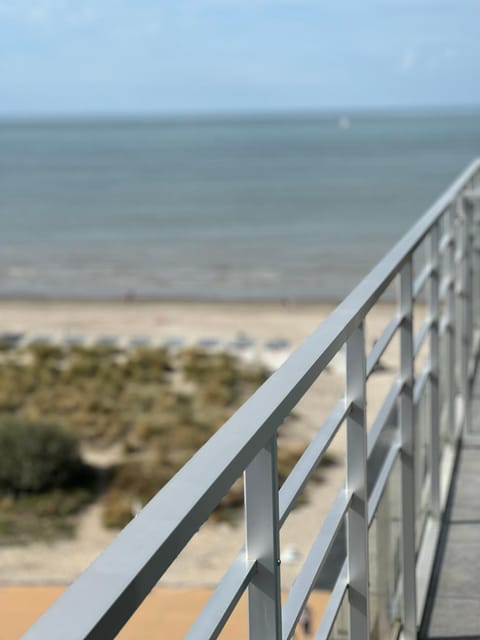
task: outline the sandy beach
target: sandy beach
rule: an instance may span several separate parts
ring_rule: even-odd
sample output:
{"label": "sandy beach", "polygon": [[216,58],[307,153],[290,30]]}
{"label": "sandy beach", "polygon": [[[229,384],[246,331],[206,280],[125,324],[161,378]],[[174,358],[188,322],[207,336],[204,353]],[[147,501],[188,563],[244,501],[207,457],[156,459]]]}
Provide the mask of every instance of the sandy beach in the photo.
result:
{"label": "sandy beach", "polygon": [[[180,302],[92,301],[0,300],[0,332],[19,332],[32,336],[49,336],[55,340],[74,336],[92,340],[104,336],[117,336],[120,340],[142,335],[156,341],[174,337],[182,338],[188,342],[207,337],[215,337],[224,341],[230,341],[240,334],[245,334],[259,341],[264,341],[279,337],[287,338],[295,346],[305,339],[322,321],[335,306],[331,304],[323,303],[239,302]],[[388,314],[390,306],[386,305],[381,312]]]}
{"label": "sandy beach", "polygon": [[[154,589],[134,615],[118,635],[118,640],[156,640],[161,637],[171,640],[181,640],[189,629],[197,614],[204,607],[212,591],[204,588],[180,588],[178,589]],[[13,640],[20,637],[43,611],[51,605],[64,591],[64,587],[49,586],[45,587],[0,587],[0,618],[2,622],[0,630],[0,640]],[[222,632],[222,640],[235,640],[248,637],[246,601],[245,595],[240,601]],[[317,626],[322,616],[329,596],[327,592],[315,591],[309,600],[313,628]],[[306,637],[299,631],[295,637],[300,640]]]}
{"label": "sandy beach", "polygon": [[[334,305],[322,304],[150,302],[140,303],[118,302],[91,302],[1,301],[0,306],[0,333],[13,332],[27,336],[47,335],[58,341],[74,334],[92,342],[104,335],[115,336],[126,342],[135,336],[145,336],[157,342],[177,336],[189,344],[206,337],[212,337],[229,344],[239,336],[248,336],[253,342],[246,357],[263,360],[274,370],[329,314]],[[37,542],[24,547],[0,547],[0,585],[64,585],[70,583],[94,559],[116,534],[101,527],[98,504],[86,509],[80,520],[75,538],[51,543]],[[344,433],[342,428],[329,449],[337,462],[325,472],[323,482],[308,486],[307,501],[292,512],[281,531],[282,565],[282,588],[288,589],[303,562],[325,516],[344,481]],[[244,543],[243,523],[216,523],[208,521],[193,538],[184,551],[161,580],[160,585],[167,588],[210,588],[217,583]],[[284,436],[307,444],[337,400],[342,396],[344,381],[342,359],[340,355],[306,395],[296,409],[295,417]],[[395,374],[397,346],[395,340],[382,358],[382,368],[372,376],[367,386],[368,412],[369,422],[375,416]],[[393,304],[380,304],[367,318],[367,349],[371,348],[394,312]],[[273,339],[283,339],[282,347],[269,347],[266,343]],[[0,594],[0,609],[5,594],[3,590]]]}

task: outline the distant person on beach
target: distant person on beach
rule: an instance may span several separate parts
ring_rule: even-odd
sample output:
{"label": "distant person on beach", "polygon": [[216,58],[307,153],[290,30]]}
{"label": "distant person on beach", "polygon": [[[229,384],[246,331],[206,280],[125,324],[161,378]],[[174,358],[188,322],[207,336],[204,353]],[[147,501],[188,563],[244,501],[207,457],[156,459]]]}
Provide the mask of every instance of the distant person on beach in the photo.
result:
{"label": "distant person on beach", "polygon": [[301,629],[303,636],[307,638],[311,636],[312,619],[311,612],[310,608],[306,605],[303,610],[299,619],[299,625]]}

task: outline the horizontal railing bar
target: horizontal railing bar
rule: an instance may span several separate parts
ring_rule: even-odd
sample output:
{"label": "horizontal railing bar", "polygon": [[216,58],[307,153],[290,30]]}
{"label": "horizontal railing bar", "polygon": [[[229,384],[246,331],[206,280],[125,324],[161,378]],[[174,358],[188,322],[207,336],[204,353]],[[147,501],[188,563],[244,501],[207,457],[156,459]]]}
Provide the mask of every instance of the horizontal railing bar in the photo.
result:
{"label": "horizontal railing bar", "polygon": [[218,637],[241,596],[250,582],[251,577],[256,570],[256,562],[248,561],[246,552],[243,548],[231,565],[205,606],[186,635],[186,640],[212,640]]}
{"label": "horizontal railing bar", "polygon": [[477,359],[480,353],[480,331],[476,330],[475,330],[473,342],[473,346],[472,350],[474,358]]}
{"label": "horizontal railing bar", "polygon": [[443,315],[441,318],[439,328],[439,333],[441,336],[443,335],[453,327],[453,326],[450,319],[449,319],[448,315]]}
{"label": "horizontal railing bar", "polygon": [[291,637],[300,617],[301,613],[318,577],[326,559],[327,555],[333,544],[336,535],[344,519],[345,514],[351,502],[351,495],[343,488],[337,496],[325,519],[318,535],[310,550],[300,571],[291,588],[287,599],[282,610],[282,640],[287,640]]}
{"label": "horizontal railing bar", "polygon": [[420,294],[427,283],[433,271],[432,265],[428,264],[423,267],[423,268],[419,274],[414,281],[413,286],[413,292],[412,294],[413,300],[416,300]]}
{"label": "horizontal railing bar", "polygon": [[422,348],[425,341],[428,336],[433,323],[431,318],[427,318],[422,324],[419,330],[415,336],[414,335],[413,354],[414,358],[417,356]]}
{"label": "horizontal railing bar", "polygon": [[333,590],[332,591],[321,621],[315,636],[315,640],[328,640],[329,636],[334,625],[348,586],[348,572],[346,560],[341,569]]}
{"label": "horizontal railing bar", "polygon": [[465,298],[467,294],[466,289],[463,287],[461,282],[457,282],[459,283],[456,283],[455,292],[458,298],[462,299],[466,299]]}
{"label": "horizontal railing bar", "polygon": [[367,435],[367,457],[370,456],[377,443],[381,433],[395,407],[396,402],[403,388],[403,382],[397,379],[393,383],[388,392],[376,417]]}
{"label": "horizontal railing bar", "polygon": [[439,246],[439,252],[442,253],[455,242],[455,237],[452,233],[448,233],[444,235],[443,235],[440,241]]}
{"label": "horizontal railing bar", "polygon": [[463,197],[465,200],[472,204],[478,203],[480,199],[480,189],[478,188],[474,188],[468,190],[464,192]]}
{"label": "horizontal railing bar", "polygon": [[335,406],[321,427],[292,470],[279,491],[279,519],[280,527],[282,526],[295,503],[295,501],[305,486],[312,474],[315,470],[322,456],[330,444],[342,423],[350,410],[351,405],[346,403],[345,399],[341,399]]}
{"label": "horizontal railing bar", "polygon": [[468,379],[470,383],[473,382],[476,370],[476,363],[474,359],[472,358],[473,359],[469,359],[468,366]]}
{"label": "horizontal railing bar", "polygon": [[468,378],[470,382],[473,382],[477,371],[478,365],[478,357],[480,346],[480,333],[473,329],[473,333],[471,343],[470,354],[468,366]]}
{"label": "horizontal railing bar", "polygon": [[372,373],[376,365],[391,342],[396,332],[400,326],[403,320],[402,316],[399,314],[395,314],[383,331],[382,333],[373,346],[367,357],[366,366],[366,377],[368,378]]}
{"label": "horizontal railing bar", "polygon": [[384,491],[392,469],[395,463],[399,452],[398,437],[391,446],[382,466],[381,470],[378,476],[368,501],[368,526],[371,525]]}
{"label": "horizontal railing bar", "polygon": [[413,394],[413,404],[418,405],[424,388],[428,381],[430,374],[430,364],[431,363],[427,362],[419,376],[416,377],[414,385]]}
{"label": "horizontal railing bar", "polygon": [[145,598],[159,579],[261,448],[272,438],[277,428],[333,358],[394,278],[405,261],[419,245],[439,218],[457,197],[464,185],[480,167],[478,158],[462,173],[420,219],[315,331],[260,388],[208,441],[119,534],[107,548],[34,625],[25,635],[25,639],[102,638],[114,637]]}
{"label": "horizontal railing bar", "polygon": [[454,277],[450,274],[449,275],[444,277],[440,285],[439,292],[439,297],[441,301],[445,301],[446,295],[447,295],[450,288],[454,286],[455,282],[455,281]]}
{"label": "horizontal railing bar", "polygon": [[454,438],[456,442],[459,439],[464,425],[465,417],[465,407],[462,398],[459,407],[459,409],[456,414],[456,419],[454,433]]}

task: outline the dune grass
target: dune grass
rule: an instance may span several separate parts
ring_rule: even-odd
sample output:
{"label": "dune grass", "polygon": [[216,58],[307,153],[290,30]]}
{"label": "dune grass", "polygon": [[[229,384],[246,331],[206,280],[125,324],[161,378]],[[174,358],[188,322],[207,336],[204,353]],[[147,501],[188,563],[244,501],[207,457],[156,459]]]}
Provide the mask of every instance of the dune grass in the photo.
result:
{"label": "dune grass", "polygon": [[[104,525],[111,527],[121,527],[131,519],[138,508],[145,504],[267,378],[268,372],[263,366],[246,364],[227,353],[211,352],[198,348],[187,348],[171,354],[166,348],[141,348],[123,350],[108,346],[85,347],[36,344],[24,349],[4,350],[0,357],[0,424],[10,421],[59,425],[62,431],[75,439],[79,449],[106,451],[121,444],[121,458],[103,476],[102,491],[95,497],[103,502]],[[87,502],[90,489],[66,488],[60,484],[50,487],[47,498],[44,490],[13,491],[0,485],[0,498],[9,517],[0,518],[0,538],[30,527],[29,523],[42,518],[49,536],[52,532],[66,533],[70,519],[58,515],[71,515]],[[279,482],[283,481],[301,454],[301,448],[284,443],[279,448]],[[220,504],[214,517],[222,517],[243,502],[242,485],[238,481]],[[16,510],[18,518],[11,516]]]}

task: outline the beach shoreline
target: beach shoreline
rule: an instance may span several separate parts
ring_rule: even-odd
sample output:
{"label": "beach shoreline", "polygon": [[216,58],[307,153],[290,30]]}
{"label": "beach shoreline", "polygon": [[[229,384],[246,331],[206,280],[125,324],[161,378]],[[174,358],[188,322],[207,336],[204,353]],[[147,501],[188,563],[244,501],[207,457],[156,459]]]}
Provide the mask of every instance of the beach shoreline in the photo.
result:
{"label": "beach shoreline", "polygon": [[[290,339],[297,343],[314,331],[338,305],[338,301],[251,300],[247,301],[176,299],[147,300],[91,299],[0,298],[0,333],[14,332],[43,333],[57,336],[81,329],[90,336],[107,331],[113,335],[136,335],[143,331],[153,338],[160,338],[173,330],[184,330],[188,337],[207,332],[220,334],[249,331],[260,336],[267,336],[266,330],[286,331]],[[395,302],[381,301],[375,305],[374,314],[383,317],[393,312]]]}

